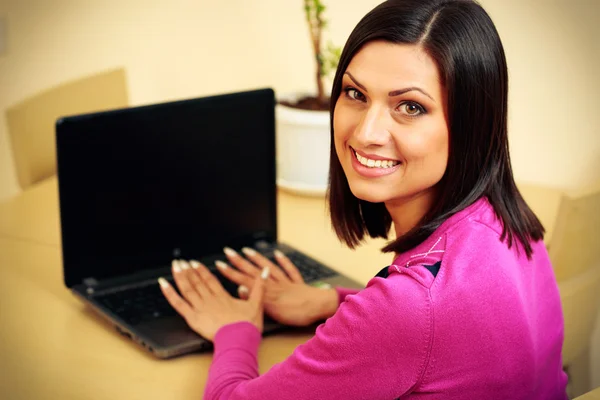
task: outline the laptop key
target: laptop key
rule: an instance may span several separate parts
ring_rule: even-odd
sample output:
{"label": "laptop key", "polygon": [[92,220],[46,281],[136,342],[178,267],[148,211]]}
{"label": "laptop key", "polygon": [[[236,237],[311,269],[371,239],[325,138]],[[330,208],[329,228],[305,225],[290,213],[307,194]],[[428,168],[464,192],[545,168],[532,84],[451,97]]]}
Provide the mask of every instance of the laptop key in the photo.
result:
{"label": "laptop key", "polygon": [[97,296],[96,299],[107,308],[112,311],[125,321],[132,325],[136,325],[147,320],[169,316],[177,315],[176,311],[172,308],[160,290],[158,284],[151,284],[146,286],[131,288],[120,291],[105,294]]}
{"label": "laptop key", "polygon": [[287,256],[298,269],[300,273],[305,281],[313,281],[330,277],[336,275],[336,272],[307,257],[300,253],[293,252],[286,254]]}

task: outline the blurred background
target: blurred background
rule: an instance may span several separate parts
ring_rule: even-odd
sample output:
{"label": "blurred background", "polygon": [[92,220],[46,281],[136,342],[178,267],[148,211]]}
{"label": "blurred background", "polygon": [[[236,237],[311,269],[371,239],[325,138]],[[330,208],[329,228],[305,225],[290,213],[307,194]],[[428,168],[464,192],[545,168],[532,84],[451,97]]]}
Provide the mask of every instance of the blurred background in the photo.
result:
{"label": "blurred background", "polygon": [[[277,93],[314,90],[314,68],[308,32],[300,0],[220,1],[194,0],[0,0],[0,30],[4,43],[0,48],[0,201],[19,192],[5,118],[5,109],[56,85],[113,68],[125,67],[130,105],[138,105],[266,86],[274,88]],[[597,73],[600,69],[600,0],[481,0],[495,22],[505,46],[510,72],[510,141],[515,175],[518,181],[562,188],[577,188],[600,180],[600,78]],[[330,23],[325,37],[341,47],[358,20],[379,2],[375,0],[350,1],[328,0],[325,14]]]}
{"label": "blurred background", "polygon": [[[6,115],[7,110],[64,83],[122,67],[125,71],[128,103],[133,106],[270,86],[278,93],[315,91],[313,55],[301,0],[210,1],[201,0],[0,0],[0,203],[20,193]],[[512,161],[516,181],[565,191],[578,190],[596,185],[600,180],[600,0],[480,0],[497,26],[506,51],[510,73],[509,128]],[[330,24],[323,38],[341,47],[361,17],[380,2],[376,0],[326,0],[325,15]],[[600,333],[597,327],[591,340],[592,387],[600,386]],[[593,242],[600,245],[596,235]]]}

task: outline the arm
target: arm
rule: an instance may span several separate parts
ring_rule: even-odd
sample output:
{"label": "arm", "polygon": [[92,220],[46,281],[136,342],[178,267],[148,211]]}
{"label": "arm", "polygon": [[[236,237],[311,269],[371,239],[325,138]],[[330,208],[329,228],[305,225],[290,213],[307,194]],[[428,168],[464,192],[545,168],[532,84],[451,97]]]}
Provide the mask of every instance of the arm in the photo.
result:
{"label": "arm", "polygon": [[373,278],[368,287],[355,296],[347,297],[335,315],[319,326],[314,337],[306,343],[298,347],[290,357],[259,378],[256,357],[261,336],[256,328],[246,323],[231,324],[222,328],[215,337],[215,353],[206,388],[205,399],[254,399],[277,398],[311,399],[320,398],[363,398],[367,399],[395,398],[405,393],[415,386],[427,364],[429,343],[431,339],[431,309],[427,290],[409,276],[399,274],[393,279]]}

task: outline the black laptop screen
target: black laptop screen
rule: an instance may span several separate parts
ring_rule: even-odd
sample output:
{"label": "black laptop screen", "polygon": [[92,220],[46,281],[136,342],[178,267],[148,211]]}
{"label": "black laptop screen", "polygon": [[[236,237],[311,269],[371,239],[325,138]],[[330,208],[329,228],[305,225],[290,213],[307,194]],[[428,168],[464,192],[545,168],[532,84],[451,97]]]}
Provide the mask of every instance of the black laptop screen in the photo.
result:
{"label": "black laptop screen", "polygon": [[64,118],[57,122],[57,149],[63,256],[66,284],[70,287],[89,277],[100,279],[168,266],[173,257],[196,258],[220,251],[223,245],[237,246],[264,235],[267,240],[276,240],[275,146],[274,97],[272,90],[262,90]]}

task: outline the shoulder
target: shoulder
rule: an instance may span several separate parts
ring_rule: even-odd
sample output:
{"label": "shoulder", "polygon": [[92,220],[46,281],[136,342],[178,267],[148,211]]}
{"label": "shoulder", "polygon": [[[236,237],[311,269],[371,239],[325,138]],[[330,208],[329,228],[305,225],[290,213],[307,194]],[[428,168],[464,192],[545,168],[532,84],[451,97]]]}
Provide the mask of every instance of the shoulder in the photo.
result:
{"label": "shoulder", "polygon": [[482,272],[488,277],[490,271],[496,268],[498,274],[504,269],[508,269],[529,263],[521,246],[515,242],[511,248],[502,237],[502,223],[497,217],[491,205],[486,199],[482,198],[465,209],[451,217],[445,222],[426,240],[411,250],[399,255],[385,271],[385,275],[409,275],[426,287],[431,288],[435,285],[438,291],[442,281],[446,286],[448,274],[460,274],[461,279],[452,280],[452,284],[468,285],[468,280],[464,281],[464,274],[477,274]]}
{"label": "shoulder", "polygon": [[400,330],[404,336],[408,328],[423,332],[427,330],[428,322],[431,312],[431,304],[428,286],[425,279],[421,279],[419,271],[405,271],[401,273],[395,273],[385,277],[375,277],[370,280],[365,288],[356,294],[347,296],[345,301],[339,307],[338,314],[348,319],[357,318],[368,320],[374,331],[394,336]]}
{"label": "shoulder", "polygon": [[512,252],[506,242],[501,239],[503,228],[502,222],[496,215],[492,206],[486,198],[481,198],[473,204],[450,217],[425,241],[413,249],[397,257],[393,264],[401,266],[424,265],[430,265],[436,262],[446,263],[458,255],[467,255],[471,258],[485,257],[487,253]]}

